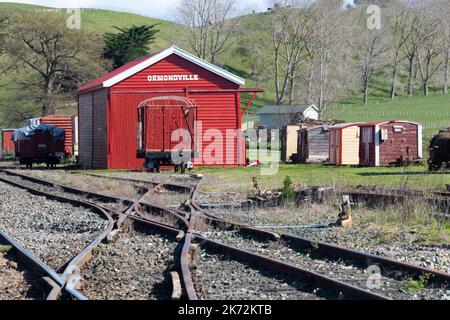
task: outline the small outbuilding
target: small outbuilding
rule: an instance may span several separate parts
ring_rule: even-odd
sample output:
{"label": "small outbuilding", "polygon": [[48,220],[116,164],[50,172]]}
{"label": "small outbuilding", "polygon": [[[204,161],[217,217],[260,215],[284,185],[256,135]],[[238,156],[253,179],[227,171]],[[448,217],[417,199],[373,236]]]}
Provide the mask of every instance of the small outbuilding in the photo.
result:
{"label": "small outbuilding", "polygon": [[422,126],[417,123],[408,121],[396,120],[394,121],[372,122],[360,124],[360,165],[365,166],[385,166],[415,161],[423,158],[422,149]]}
{"label": "small outbuilding", "polygon": [[329,163],[333,165],[359,165],[360,161],[360,123],[346,123],[329,127]]}
{"label": "small outbuilding", "polygon": [[257,111],[257,116],[258,114],[260,120],[260,124],[264,126],[268,129],[276,129],[281,130],[284,126],[299,123],[303,121],[312,120],[319,120],[319,111],[316,106],[311,104],[306,105],[269,105],[264,107]]}
{"label": "small outbuilding", "polygon": [[[151,150],[153,156],[158,153],[165,156],[170,152],[173,141],[167,141],[185,119],[195,114],[195,128],[188,128],[195,141],[195,156],[192,160],[194,165],[205,166],[245,166],[246,153],[245,142],[240,131],[242,122],[241,94],[245,92],[254,94],[245,109],[246,111],[260,89],[244,89],[240,87],[246,83],[243,79],[215,65],[209,63],[177,47],[173,46],[165,50],[139,58],[80,88],[78,92],[79,134],[79,160],[82,167],[100,169],[124,169],[143,170],[145,160],[141,154],[148,147],[141,144],[150,136],[161,140],[151,142],[159,150]],[[145,123],[146,127],[142,127],[141,110],[149,109],[159,114]],[[169,111],[177,108],[176,101],[180,101],[192,107],[195,112],[183,113]]]}
{"label": "small outbuilding", "polygon": [[298,139],[297,156],[297,160],[301,163],[322,163],[328,161],[329,157],[329,125],[321,125],[309,128],[305,128],[298,130]]}

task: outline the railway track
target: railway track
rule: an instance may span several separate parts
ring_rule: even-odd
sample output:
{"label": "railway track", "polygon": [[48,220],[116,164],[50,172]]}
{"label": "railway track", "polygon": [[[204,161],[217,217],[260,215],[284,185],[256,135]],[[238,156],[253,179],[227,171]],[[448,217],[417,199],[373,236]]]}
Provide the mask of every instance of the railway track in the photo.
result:
{"label": "railway track", "polygon": [[[53,295],[54,299],[61,294],[61,288],[64,288],[65,297],[70,296],[77,299],[84,300],[91,298],[96,299],[169,299],[173,294],[172,283],[169,290],[169,282],[166,274],[178,264],[173,263],[174,259],[169,257],[178,245],[177,237],[180,230],[175,229],[165,226],[163,235],[148,230],[154,228],[161,231],[161,225],[153,224],[135,217],[130,217],[130,221],[134,221],[131,227],[125,227],[128,231],[118,236],[115,242],[104,244],[99,243],[113,232],[114,221],[110,219],[109,228],[70,261],[65,268],[58,268],[63,275],[59,277],[52,268],[40,261],[27,251],[27,255],[38,261],[40,265],[57,279],[59,291]],[[33,188],[39,185],[36,180],[32,183],[14,174],[8,178],[15,177],[14,181],[9,180],[4,177],[0,177],[0,181],[25,189],[33,194],[38,194],[56,199],[73,203],[83,203],[79,200],[45,193],[41,188],[37,189]],[[123,281],[114,281],[116,290],[109,290],[111,273],[115,273],[114,279]],[[56,191],[42,180],[46,191]],[[171,240],[166,236],[167,230],[171,230]],[[181,285],[177,285],[179,296],[182,294]],[[75,251],[80,248],[68,247],[66,249]],[[142,259],[142,255],[150,257],[150,260]],[[117,218],[124,213],[115,212]],[[126,269],[124,275],[121,274],[121,269]],[[105,201],[111,200],[107,195]],[[92,252],[97,247],[96,254]],[[147,290],[151,285],[152,291]],[[24,187],[19,182],[25,183]]]}
{"label": "railway track", "polygon": [[0,228],[54,270],[59,272],[63,271],[66,264],[108,227],[108,220],[102,213],[83,203],[65,202],[60,198],[55,201],[56,196],[48,197],[43,193],[36,193],[31,194],[25,190],[19,190],[20,185],[0,177],[2,212],[0,216]]}
{"label": "railway track", "polygon": [[173,293],[172,272],[177,272],[177,254],[179,243],[177,239],[172,235],[160,233],[147,225],[132,219],[126,222],[128,230],[117,237],[116,241],[100,245],[93,258],[82,271],[81,276],[83,280],[81,284],[80,291],[90,299],[101,300],[170,300]]}
{"label": "railway track", "polygon": [[57,282],[62,283],[62,279],[51,269],[12,239],[0,229],[0,300],[32,300],[55,299],[60,295],[61,288]]}
{"label": "railway track", "polygon": [[[431,274],[434,282],[441,285],[448,284],[449,275],[384,258],[334,246],[329,244],[316,242],[286,234],[279,235],[256,228],[219,219],[203,211],[195,204],[198,190],[192,187],[189,201],[185,206],[186,212],[164,208],[160,208],[130,200],[97,195],[96,201],[122,201],[127,205],[128,218],[141,224],[149,224],[154,228],[167,232],[177,239],[185,235],[181,250],[179,261],[184,296],[189,299],[226,297],[226,291],[231,292],[240,283],[243,289],[241,293],[251,299],[289,298],[294,296],[298,298],[331,298],[378,299],[395,298],[406,299],[411,297],[391,294],[395,291],[396,279],[408,276],[416,277]],[[380,280],[390,281],[393,285],[381,294],[375,290],[362,290],[363,283],[354,274],[373,264],[379,265],[384,272],[394,270],[392,274],[386,272]],[[217,275],[219,280],[214,283],[213,275],[208,271],[213,264],[226,266],[235,271],[233,279],[239,279],[239,271],[246,280],[251,275],[258,275],[258,285],[239,282],[222,283],[223,277]],[[167,273],[176,269],[171,268],[172,262],[166,262],[158,267],[164,267],[166,275],[159,283],[168,296]],[[196,232],[195,223],[197,218],[201,225],[220,225],[219,233],[216,228]],[[88,287],[85,292],[95,298],[95,287]],[[173,221],[155,219],[158,213],[163,217],[169,215]],[[124,212],[116,212],[116,218],[125,217]],[[142,243],[147,235],[138,232]],[[269,253],[272,249],[280,250],[277,255]],[[299,256],[306,259],[307,263],[299,263]],[[223,226],[233,229],[223,231]],[[277,293],[273,288],[282,288]],[[316,255],[312,259],[311,250]],[[44,183],[35,179],[35,183]],[[228,241],[223,241],[223,234]],[[339,269],[344,266],[349,269]]]}
{"label": "railway track", "polygon": [[[125,182],[132,183],[138,186],[144,186],[151,185],[153,188],[159,185],[163,185],[165,189],[169,191],[189,193],[193,186],[195,186],[199,179],[192,176],[182,175],[186,181],[185,183],[176,183],[174,178],[170,177],[167,179],[166,175],[160,175],[160,178],[155,180],[155,179],[144,178],[138,179],[126,178],[118,176],[105,175],[101,174],[81,173],[83,175],[99,178]],[[70,173],[77,174],[81,174],[78,172],[72,172]]]}
{"label": "railway track", "polygon": [[[400,262],[390,259],[326,243],[316,242],[289,234],[276,235],[268,231],[257,228],[245,226],[217,218],[197,208],[201,212],[207,217],[203,219],[208,223],[200,223],[201,235],[205,237],[233,247],[257,253],[266,257],[279,260],[296,266],[313,270],[319,273],[366,290],[394,299],[414,299],[419,297],[433,299],[442,299],[448,295],[450,288],[450,275],[445,273]],[[420,290],[408,291],[407,284],[411,279],[424,279],[428,279],[428,285]]]}
{"label": "railway track", "polygon": [[446,212],[446,219],[449,219],[450,197],[450,193],[446,192],[435,192],[437,191],[424,192],[416,190],[407,190],[395,189],[379,191],[379,190],[360,189],[362,190],[355,189],[357,190],[346,190],[340,193],[350,196],[352,202],[357,203],[363,203],[367,205],[375,204],[378,208],[381,205],[387,206],[409,201],[413,201],[418,199],[422,202],[430,205]]}
{"label": "railway track", "polygon": [[78,299],[85,298],[72,285],[78,277],[79,270],[91,256],[94,249],[112,230],[114,223],[108,213],[101,208],[90,203],[72,199],[34,189],[29,186],[25,186],[0,176],[1,197],[7,197],[1,200],[0,241],[9,244],[31,270],[42,276],[49,288],[46,298],[53,301],[63,295]]}

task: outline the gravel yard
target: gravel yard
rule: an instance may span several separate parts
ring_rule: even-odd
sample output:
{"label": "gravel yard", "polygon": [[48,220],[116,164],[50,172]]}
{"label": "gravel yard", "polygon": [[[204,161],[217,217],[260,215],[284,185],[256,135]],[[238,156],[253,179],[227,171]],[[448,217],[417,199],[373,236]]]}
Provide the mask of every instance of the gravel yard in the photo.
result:
{"label": "gravel yard", "polygon": [[330,296],[318,289],[311,288],[308,284],[288,278],[275,275],[269,271],[265,270],[259,270],[245,264],[235,261],[223,256],[211,254],[203,249],[197,247],[193,261],[193,268],[192,273],[197,292],[201,294],[201,300],[312,300],[316,300]]}
{"label": "gravel yard", "polygon": [[199,180],[191,175],[187,174],[176,174],[172,172],[153,173],[145,172],[110,172],[106,173],[97,173],[97,175],[102,175],[102,176],[136,180],[147,181],[151,183],[171,183],[180,184],[188,186],[193,186],[197,184]]}
{"label": "gravel yard", "polygon": [[445,297],[450,295],[450,287],[434,288],[429,287],[418,290],[407,290],[406,286],[409,279],[407,275],[403,276],[392,271],[383,270],[377,286],[373,288],[368,288],[368,278],[367,267],[359,265],[347,260],[332,260],[314,255],[314,253],[297,250],[290,247],[285,242],[265,241],[259,241],[235,231],[217,231],[213,232],[202,232],[203,235],[215,241],[253,252],[303,268],[340,280],[384,296],[398,300],[415,299],[445,299]]}
{"label": "gravel yard", "polygon": [[173,264],[174,256],[178,243],[164,236],[137,227],[128,234],[123,233],[115,243],[101,244],[93,258],[82,271],[83,281],[81,292],[91,299],[98,300],[167,300],[171,298],[171,290],[172,286],[167,273]]}
{"label": "gravel yard", "polygon": [[24,172],[23,170],[12,171],[53,182],[61,185],[68,186],[79,189],[95,193],[98,193],[128,199],[137,200],[140,198],[139,191],[133,184],[122,181],[117,181],[85,175],[77,174],[71,174],[62,170],[33,170]]}
{"label": "gravel yard", "polygon": [[0,228],[11,237],[36,256],[55,270],[59,269],[99,235],[107,227],[107,221],[102,219],[99,215],[87,209],[53,201],[43,197],[33,195],[25,191],[0,182]]}
{"label": "gravel yard", "polygon": [[310,208],[278,208],[258,209],[247,211],[239,209],[221,209],[207,210],[212,214],[221,218],[261,227],[265,226],[274,227],[266,229],[279,232],[290,233],[317,241],[332,243],[338,245],[393,258],[402,261],[450,273],[450,252],[448,244],[421,244],[421,235],[417,232],[410,232],[386,233],[381,227],[365,221],[364,211],[355,211],[353,215],[354,225],[351,229],[335,228],[309,228],[307,227],[319,224],[327,225],[337,220],[337,209],[314,205]]}
{"label": "gravel yard", "polygon": [[147,194],[140,200],[145,203],[154,204],[162,207],[171,206],[179,206],[183,203],[190,198],[190,194],[181,193],[169,191],[165,189],[163,189],[158,192]]}
{"label": "gravel yard", "polygon": [[391,238],[387,239],[383,238],[383,234],[379,231],[378,235],[376,231],[363,228],[356,228],[346,229],[333,228],[331,229],[293,229],[287,231],[293,234],[311,239],[315,241],[319,241],[337,244],[341,246],[353,248],[374,254],[390,257],[400,261],[406,262],[421,266],[430,268],[444,272],[450,273],[450,250],[448,245],[428,245],[414,243],[417,239],[417,235],[413,234],[398,234]]}
{"label": "gravel yard", "polygon": [[39,275],[28,270],[20,263],[19,263],[15,254],[2,252],[2,246],[0,243],[0,300],[34,300],[45,299],[44,285]]}
{"label": "gravel yard", "polygon": [[[28,180],[24,180],[19,177],[0,173],[0,177],[1,177],[6,179],[20,184],[37,190],[61,196],[72,199],[84,201],[93,201],[90,198],[79,195],[66,192],[59,188],[55,188],[32,182]],[[118,211],[122,212],[128,208],[127,206],[120,202],[104,202],[96,198],[95,201],[101,202],[101,205],[106,208],[114,211]]]}

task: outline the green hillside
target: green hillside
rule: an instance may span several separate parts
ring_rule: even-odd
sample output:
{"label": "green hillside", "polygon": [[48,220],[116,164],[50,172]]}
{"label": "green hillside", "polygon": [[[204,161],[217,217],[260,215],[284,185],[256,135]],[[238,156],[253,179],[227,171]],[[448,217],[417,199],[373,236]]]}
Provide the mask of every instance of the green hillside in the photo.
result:
{"label": "green hillside", "polygon": [[373,102],[366,106],[359,104],[336,104],[327,113],[327,117],[331,119],[340,119],[351,122],[366,121],[391,120],[395,119],[408,120],[419,122],[424,126],[424,130],[426,134],[431,134],[442,129],[450,126],[450,96],[435,94],[427,97],[421,96],[412,98],[402,97],[395,101],[381,102]]}
{"label": "green hillside", "polygon": [[[407,98],[402,96],[395,102],[387,102],[389,83],[389,77],[384,74],[376,74],[372,83],[372,90],[368,107],[361,104],[362,96],[356,92],[347,99],[330,107],[326,113],[326,117],[348,121],[357,121],[395,119],[405,119],[420,122],[425,126],[425,133],[429,134],[450,125],[450,96],[442,96],[435,92],[429,97],[422,97],[422,92],[418,90],[415,98]],[[266,90],[264,94],[259,94],[250,110],[250,115],[246,119],[254,120],[252,113],[265,104],[270,104],[274,102],[274,95],[273,82],[269,80],[256,81],[250,73],[249,61],[252,57],[247,53],[247,44],[261,36],[263,25],[268,16],[261,13],[240,17],[240,23],[245,31],[240,34],[237,40],[225,54],[219,58],[218,64],[232,72],[246,79],[246,87],[260,87]],[[184,29],[176,23],[147,17],[136,14],[94,9],[82,9],[82,27],[100,34],[107,32],[115,32],[113,26],[124,27],[129,27],[133,25],[152,24],[159,24],[157,39],[151,50],[158,50],[169,47],[174,44],[189,51],[189,45],[186,40]],[[33,10],[46,8],[40,6],[12,3],[0,3],[0,9],[28,9]],[[8,83],[8,76],[3,76],[0,82],[0,98],[10,94],[11,90],[7,90],[4,85]],[[244,94],[242,103],[244,107],[250,98],[250,94]]]}

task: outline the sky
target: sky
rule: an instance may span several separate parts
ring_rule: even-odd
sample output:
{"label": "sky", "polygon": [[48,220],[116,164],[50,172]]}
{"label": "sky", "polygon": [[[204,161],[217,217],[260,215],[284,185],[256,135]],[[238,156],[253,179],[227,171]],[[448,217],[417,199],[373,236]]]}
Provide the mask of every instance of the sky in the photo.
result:
{"label": "sky", "polygon": [[[123,1],[101,0],[10,0],[4,1],[0,0],[0,2],[12,2],[33,4],[61,8],[90,8],[107,9],[137,13],[146,16],[168,20],[174,20],[173,13],[181,1],[182,0],[127,0]],[[238,8],[240,13],[247,13],[253,10],[258,11],[262,11],[267,9],[270,0],[238,0]]]}

